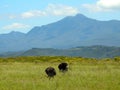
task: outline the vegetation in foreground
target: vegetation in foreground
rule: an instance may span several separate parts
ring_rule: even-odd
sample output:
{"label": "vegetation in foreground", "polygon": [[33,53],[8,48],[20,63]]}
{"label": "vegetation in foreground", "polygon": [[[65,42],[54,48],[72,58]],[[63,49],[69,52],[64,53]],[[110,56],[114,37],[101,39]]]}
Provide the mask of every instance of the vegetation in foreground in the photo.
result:
{"label": "vegetation in foreground", "polygon": [[[57,57],[51,56],[45,56],[41,57],[22,57],[0,58],[0,90],[120,90],[120,58],[118,57],[111,59],[107,59],[99,60],[87,58],[77,57],[65,57],[61,56]],[[49,80],[46,75],[44,70],[49,66],[51,66],[55,68],[57,72],[57,75],[53,78]],[[59,72],[58,67],[57,67],[60,62],[66,62],[69,64],[69,68],[68,72],[64,73]]]}

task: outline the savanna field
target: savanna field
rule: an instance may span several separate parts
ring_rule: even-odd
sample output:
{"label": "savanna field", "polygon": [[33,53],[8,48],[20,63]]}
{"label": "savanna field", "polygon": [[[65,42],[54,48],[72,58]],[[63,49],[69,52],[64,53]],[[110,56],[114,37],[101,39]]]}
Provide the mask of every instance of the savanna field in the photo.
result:
{"label": "savanna field", "polygon": [[[42,57],[36,56],[38,57],[18,57],[0,58],[0,90],[120,90],[120,57],[118,57],[110,59],[109,58],[103,59],[99,59],[99,60],[92,58],[73,57],[53,56],[40,56]],[[51,66],[55,68],[56,72],[57,73],[55,77],[50,79],[48,78],[45,72],[45,69],[50,66]],[[69,66],[69,70],[67,72],[63,73],[58,70],[58,65],[62,62],[67,62]]]}

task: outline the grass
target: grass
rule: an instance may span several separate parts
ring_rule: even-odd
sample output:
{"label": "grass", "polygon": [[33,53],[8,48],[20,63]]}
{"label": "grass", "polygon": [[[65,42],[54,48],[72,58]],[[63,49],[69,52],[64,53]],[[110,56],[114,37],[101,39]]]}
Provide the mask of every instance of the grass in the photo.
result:
{"label": "grass", "polygon": [[[111,61],[89,61],[82,60],[84,61],[80,61],[76,60],[78,61],[73,61],[69,63],[69,68],[70,68],[68,72],[64,73],[59,72],[57,66],[60,62],[58,61],[57,63],[56,61],[52,62],[47,61],[45,62],[6,62],[1,62],[0,65],[0,90],[120,90],[120,64],[119,62]],[[48,66],[52,66],[55,67],[57,74],[55,77],[49,80],[47,77],[47,76],[44,71]]]}

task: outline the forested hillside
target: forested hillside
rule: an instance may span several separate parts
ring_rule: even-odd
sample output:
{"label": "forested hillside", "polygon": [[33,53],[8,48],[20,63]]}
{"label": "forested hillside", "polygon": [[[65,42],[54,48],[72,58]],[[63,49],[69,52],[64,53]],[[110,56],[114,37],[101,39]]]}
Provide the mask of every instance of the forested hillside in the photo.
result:
{"label": "forested hillside", "polygon": [[0,55],[1,57],[5,57],[20,56],[77,56],[81,57],[96,58],[112,58],[118,56],[120,56],[120,47],[114,47],[97,45],[95,46],[88,46],[80,47],[82,46],[68,49],[61,49],[45,48],[33,48],[29,50],[25,51],[17,52],[10,52],[4,53]]}

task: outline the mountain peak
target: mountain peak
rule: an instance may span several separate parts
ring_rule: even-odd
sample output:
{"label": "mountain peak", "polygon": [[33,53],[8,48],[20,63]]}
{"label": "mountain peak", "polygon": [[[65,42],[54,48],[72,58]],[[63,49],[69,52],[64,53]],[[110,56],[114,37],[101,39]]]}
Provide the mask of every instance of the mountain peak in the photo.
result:
{"label": "mountain peak", "polygon": [[24,33],[16,31],[12,31],[8,34],[19,34],[17,33],[22,34]]}
{"label": "mountain peak", "polygon": [[79,13],[75,15],[75,17],[82,18],[88,18],[84,15]]}
{"label": "mountain peak", "polygon": [[91,19],[82,14],[78,13],[80,14],[76,14],[75,16],[68,16],[62,19],[63,23],[65,21],[69,21],[70,22],[74,20],[75,21],[82,21],[91,20]]}

